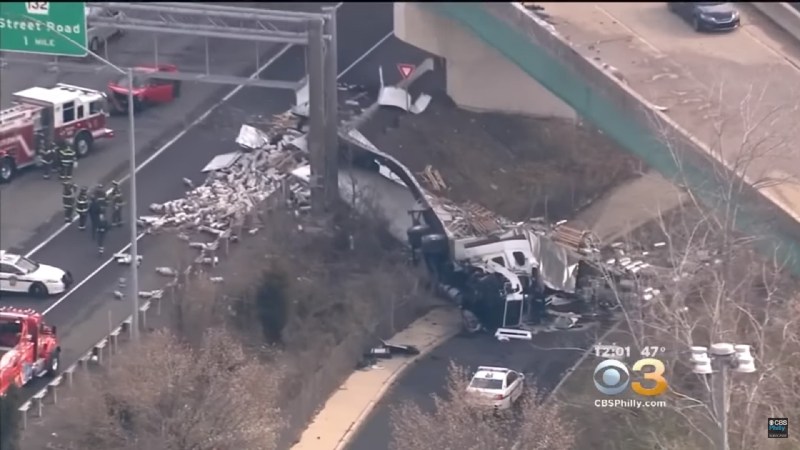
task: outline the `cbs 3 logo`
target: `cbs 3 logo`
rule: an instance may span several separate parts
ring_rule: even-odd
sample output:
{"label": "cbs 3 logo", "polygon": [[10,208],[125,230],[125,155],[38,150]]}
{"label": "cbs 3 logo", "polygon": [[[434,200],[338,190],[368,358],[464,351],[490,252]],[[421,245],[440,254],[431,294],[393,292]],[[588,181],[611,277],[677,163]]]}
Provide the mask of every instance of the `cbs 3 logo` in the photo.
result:
{"label": "cbs 3 logo", "polygon": [[[655,384],[651,387],[645,387],[642,382],[638,381],[631,382],[630,372],[626,364],[620,361],[611,359],[605,360],[598,364],[594,371],[594,383],[597,390],[606,395],[617,395],[626,390],[629,384],[634,393],[644,396],[657,396],[662,394],[668,389],[668,382],[664,376],[665,366],[662,361],[654,358],[647,358],[636,361],[631,367],[632,371],[641,373],[643,379]],[[647,372],[645,368],[653,368]]]}

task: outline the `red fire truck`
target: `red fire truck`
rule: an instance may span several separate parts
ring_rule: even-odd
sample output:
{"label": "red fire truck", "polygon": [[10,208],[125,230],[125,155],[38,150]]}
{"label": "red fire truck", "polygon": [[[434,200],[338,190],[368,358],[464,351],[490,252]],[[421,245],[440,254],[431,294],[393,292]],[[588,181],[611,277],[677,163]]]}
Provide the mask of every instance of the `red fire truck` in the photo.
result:
{"label": "red fire truck", "polygon": [[58,373],[59,367],[60,348],[56,334],[56,327],[46,325],[41,314],[33,310],[7,307],[1,307],[0,312],[0,396],[4,395],[8,388],[13,384],[19,387],[23,386],[36,377],[54,376]]}
{"label": "red fire truck", "polygon": [[0,183],[10,181],[19,170],[38,163],[37,154],[43,146],[62,139],[73,145],[78,157],[83,157],[91,151],[95,140],[113,137],[114,132],[106,126],[107,112],[107,103],[105,94],[99,91],[65,84],[58,84],[51,88],[33,87],[13,94],[14,105],[0,112]]}

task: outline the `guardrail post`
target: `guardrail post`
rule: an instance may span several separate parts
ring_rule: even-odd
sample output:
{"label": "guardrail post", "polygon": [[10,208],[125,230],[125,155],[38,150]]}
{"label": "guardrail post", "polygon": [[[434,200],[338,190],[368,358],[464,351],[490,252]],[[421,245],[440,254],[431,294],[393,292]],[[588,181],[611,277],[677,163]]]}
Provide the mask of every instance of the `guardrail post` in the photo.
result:
{"label": "guardrail post", "polygon": [[59,376],[52,380],[48,385],[49,388],[53,396],[54,405],[58,400],[57,393],[57,389],[63,381],[63,378],[60,374]]}
{"label": "guardrail post", "polygon": [[122,328],[126,330],[128,334],[129,339],[132,338],[132,317],[130,316],[122,322]]}
{"label": "guardrail post", "polygon": [[147,324],[146,320],[147,316],[147,312],[151,305],[151,303],[149,300],[140,306],[139,311],[141,315],[141,327],[145,329],[147,328]]}
{"label": "guardrail post", "polygon": [[110,340],[111,338],[110,354],[113,354],[112,355],[116,353],[118,349],[118,337],[122,330],[122,326],[120,326],[112,330],[112,331],[109,335]]}
{"label": "guardrail post", "polygon": [[47,387],[46,389],[41,390],[34,395],[33,399],[36,405],[37,411],[37,417],[42,417],[43,413],[43,400],[47,392]]}
{"label": "guardrail post", "polygon": [[22,428],[26,430],[27,426],[28,411],[32,405],[31,401],[28,401],[24,403],[18,409],[22,416]]}
{"label": "guardrail post", "polygon": [[103,339],[95,345],[92,351],[92,353],[97,359],[98,364],[102,364],[103,362],[103,351],[105,347],[106,347],[108,343],[108,339]]}
{"label": "guardrail post", "polygon": [[93,351],[89,351],[80,358],[78,362],[82,367],[86,368],[88,365],[88,361],[92,358],[93,354]]}
{"label": "guardrail post", "polygon": [[68,386],[72,387],[73,386],[74,376],[74,372],[77,366],[77,364],[73,364],[73,365],[67,368],[63,373],[67,376],[67,380]]}

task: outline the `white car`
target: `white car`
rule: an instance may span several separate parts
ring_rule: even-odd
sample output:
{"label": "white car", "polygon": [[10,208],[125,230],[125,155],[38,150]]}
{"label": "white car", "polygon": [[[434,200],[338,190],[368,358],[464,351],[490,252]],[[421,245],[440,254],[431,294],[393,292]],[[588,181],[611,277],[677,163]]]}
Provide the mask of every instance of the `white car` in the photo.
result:
{"label": "white car", "polygon": [[6,292],[27,293],[37,297],[44,297],[55,294],[60,294],[66,291],[72,283],[72,277],[70,273],[58,268],[33,261],[23,256],[10,253],[0,250],[0,291]]}
{"label": "white car", "polygon": [[473,377],[467,389],[467,393],[476,399],[476,403],[484,405],[491,406],[497,410],[504,410],[510,408],[521,396],[523,392],[524,378],[524,374],[518,372],[507,368],[484,366],[480,366]]}

